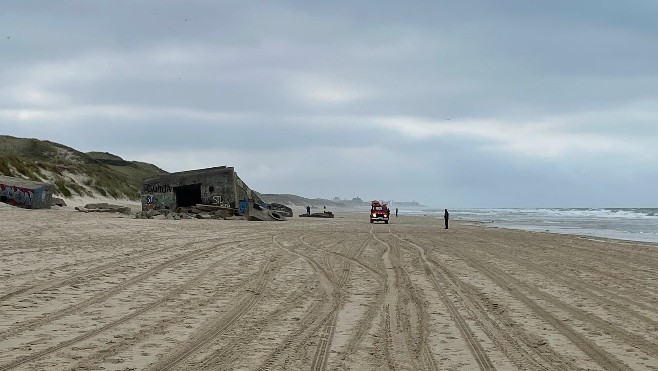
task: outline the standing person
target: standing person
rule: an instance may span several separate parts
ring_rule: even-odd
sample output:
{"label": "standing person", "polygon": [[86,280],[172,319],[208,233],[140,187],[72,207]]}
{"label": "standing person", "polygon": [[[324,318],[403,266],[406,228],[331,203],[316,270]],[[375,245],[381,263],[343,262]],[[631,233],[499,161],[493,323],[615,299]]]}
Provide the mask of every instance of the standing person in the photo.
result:
{"label": "standing person", "polygon": [[310,215],[310,207],[308,204],[306,208],[307,214],[309,217]]}
{"label": "standing person", "polygon": [[398,209],[396,206],[395,213],[396,219],[398,216]]}
{"label": "standing person", "polygon": [[449,213],[447,209],[444,209],[444,215],[445,225],[445,229],[448,229]]}
{"label": "standing person", "polygon": [[326,213],[326,206],[323,206],[323,212]]}

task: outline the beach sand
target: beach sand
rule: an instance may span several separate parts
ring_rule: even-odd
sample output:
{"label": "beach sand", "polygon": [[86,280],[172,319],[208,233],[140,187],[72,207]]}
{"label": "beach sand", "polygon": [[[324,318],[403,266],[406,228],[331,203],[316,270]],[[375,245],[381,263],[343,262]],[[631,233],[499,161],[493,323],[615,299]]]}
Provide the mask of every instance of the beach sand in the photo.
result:
{"label": "beach sand", "polygon": [[3,222],[0,239],[0,370],[535,370],[658,370],[658,245],[488,228],[457,221],[446,231],[440,219],[406,216],[393,219],[390,224],[369,224],[367,213],[335,211],[336,219],[291,218],[285,222],[250,222],[239,220],[143,220],[115,214],[81,213],[68,209],[26,210],[4,207],[0,211]]}

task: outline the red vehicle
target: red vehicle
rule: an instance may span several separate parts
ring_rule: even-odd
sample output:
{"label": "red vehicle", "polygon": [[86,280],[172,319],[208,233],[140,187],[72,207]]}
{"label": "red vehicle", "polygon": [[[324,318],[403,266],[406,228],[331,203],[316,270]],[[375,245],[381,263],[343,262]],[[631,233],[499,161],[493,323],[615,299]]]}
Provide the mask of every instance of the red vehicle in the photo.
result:
{"label": "red vehicle", "polygon": [[370,223],[377,221],[384,221],[385,224],[388,224],[389,220],[390,212],[386,203],[381,203],[378,200],[372,201],[371,206],[370,219]]}

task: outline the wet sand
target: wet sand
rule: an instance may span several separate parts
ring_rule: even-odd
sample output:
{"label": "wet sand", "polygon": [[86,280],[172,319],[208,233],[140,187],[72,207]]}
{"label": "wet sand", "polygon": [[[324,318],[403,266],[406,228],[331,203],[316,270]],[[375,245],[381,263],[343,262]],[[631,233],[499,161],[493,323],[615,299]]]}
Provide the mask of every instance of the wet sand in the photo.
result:
{"label": "wet sand", "polygon": [[447,231],[439,218],[401,216],[387,224],[369,224],[366,213],[336,212],[337,219],[292,218],[286,222],[252,222],[233,220],[137,220],[112,214],[86,214],[68,210],[32,211],[3,207],[0,247],[0,370],[475,370],[658,370],[658,245],[488,228],[453,221]]}

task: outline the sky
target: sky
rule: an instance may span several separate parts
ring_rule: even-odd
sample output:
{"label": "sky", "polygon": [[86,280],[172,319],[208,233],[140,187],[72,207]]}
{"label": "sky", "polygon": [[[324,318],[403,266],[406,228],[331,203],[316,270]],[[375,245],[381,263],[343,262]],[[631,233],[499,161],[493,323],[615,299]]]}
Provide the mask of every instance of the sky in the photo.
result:
{"label": "sky", "polygon": [[81,151],[107,151],[125,159],[152,163],[169,172],[232,165],[247,185],[262,193],[287,193],[313,198],[415,201],[438,208],[509,207],[658,207],[658,3],[653,0],[616,1],[602,0],[565,1],[475,0],[434,1],[332,1],[104,0],[4,0],[0,14],[0,134],[54,141]]}

